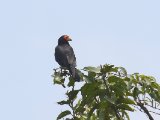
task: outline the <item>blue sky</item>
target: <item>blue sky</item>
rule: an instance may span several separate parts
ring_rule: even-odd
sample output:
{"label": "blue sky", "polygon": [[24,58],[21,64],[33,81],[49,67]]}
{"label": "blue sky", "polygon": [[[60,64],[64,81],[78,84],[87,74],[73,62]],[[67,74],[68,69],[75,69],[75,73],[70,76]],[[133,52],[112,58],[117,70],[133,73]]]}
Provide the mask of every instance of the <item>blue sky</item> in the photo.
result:
{"label": "blue sky", "polygon": [[[17,0],[7,0],[5,1],[0,1],[0,53],[1,57],[0,68],[1,76],[0,83],[0,120],[55,120],[57,115],[66,108],[57,105],[56,102],[64,98],[64,92],[63,88],[53,85],[51,75],[53,73],[52,69],[58,67],[58,65],[54,60],[54,49],[57,44],[57,39],[64,34],[68,34],[74,40],[70,43],[74,49],[77,59],[78,68],[82,68],[89,65],[96,66],[107,63],[125,67],[129,73],[139,72],[143,74],[154,76],[160,84],[160,75],[159,77],[160,65],[159,63],[160,59],[159,53],[160,49],[160,13],[160,1],[156,0],[110,0],[81,0],[77,1],[73,0],[23,0],[25,1]],[[131,114],[131,120],[146,120],[146,116],[139,113],[135,114]],[[158,120],[158,116],[155,116],[155,120]]]}

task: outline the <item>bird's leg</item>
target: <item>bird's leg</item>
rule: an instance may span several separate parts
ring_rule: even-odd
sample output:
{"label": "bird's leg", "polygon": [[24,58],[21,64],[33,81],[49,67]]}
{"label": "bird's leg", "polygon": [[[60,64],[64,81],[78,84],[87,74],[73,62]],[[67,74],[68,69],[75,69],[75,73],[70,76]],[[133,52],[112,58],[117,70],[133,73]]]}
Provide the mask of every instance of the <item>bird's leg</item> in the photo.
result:
{"label": "bird's leg", "polygon": [[64,68],[60,67],[60,73],[62,73],[62,69]]}

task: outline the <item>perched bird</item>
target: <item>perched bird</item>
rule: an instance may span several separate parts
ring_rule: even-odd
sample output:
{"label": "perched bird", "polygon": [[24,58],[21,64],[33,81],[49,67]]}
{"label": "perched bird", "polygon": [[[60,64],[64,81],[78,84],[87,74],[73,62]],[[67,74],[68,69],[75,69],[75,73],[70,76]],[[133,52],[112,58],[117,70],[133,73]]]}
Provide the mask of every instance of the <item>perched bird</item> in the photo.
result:
{"label": "perched bird", "polygon": [[71,75],[75,81],[80,81],[80,75],[79,77],[78,72],[76,68],[75,69],[76,65],[76,58],[72,47],[70,46],[69,41],[72,41],[68,35],[62,35],[58,40],[58,44],[55,49],[55,59],[61,67],[64,67],[68,69]]}

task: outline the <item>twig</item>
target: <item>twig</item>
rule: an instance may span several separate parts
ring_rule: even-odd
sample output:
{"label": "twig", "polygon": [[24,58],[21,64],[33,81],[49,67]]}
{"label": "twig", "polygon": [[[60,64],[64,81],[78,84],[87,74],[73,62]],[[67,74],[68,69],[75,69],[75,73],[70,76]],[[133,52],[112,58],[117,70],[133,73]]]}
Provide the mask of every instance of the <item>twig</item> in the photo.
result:
{"label": "twig", "polygon": [[152,111],[148,111],[158,115],[160,115],[160,113],[159,113]]}
{"label": "twig", "polygon": [[146,107],[145,107],[143,103],[137,102],[137,105],[141,107],[141,108],[148,116],[150,120],[155,120],[153,118]]}
{"label": "twig", "polygon": [[115,107],[114,105],[113,108],[116,116],[118,120],[121,120],[121,116],[119,112]]}
{"label": "twig", "polygon": [[138,107],[133,105],[133,107],[134,107],[140,111],[143,112],[145,111],[142,111],[142,109]]}
{"label": "twig", "polygon": [[146,104],[146,106],[148,106],[155,109],[160,110],[159,108],[151,106],[151,105]]}

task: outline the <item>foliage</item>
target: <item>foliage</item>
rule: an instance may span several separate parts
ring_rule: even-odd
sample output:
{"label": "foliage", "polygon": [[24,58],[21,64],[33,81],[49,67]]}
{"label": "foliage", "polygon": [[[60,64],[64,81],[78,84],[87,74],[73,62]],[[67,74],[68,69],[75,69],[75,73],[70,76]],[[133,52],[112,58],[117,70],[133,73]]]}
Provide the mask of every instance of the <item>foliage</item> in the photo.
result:
{"label": "foliage", "polygon": [[83,68],[79,73],[81,77],[81,85],[76,86],[77,82],[76,83],[70,75],[68,71],[64,69],[55,69],[53,76],[54,80],[54,84],[62,85],[64,87],[68,89],[66,93],[67,99],[61,101],[57,103],[60,105],[67,105],[72,109],[61,112],[57,118],[57,120],[63,118],[67,120],[130,120],[128,112],[134,112],[135,110],[139,110],[147,114],[149,119],[154,120],[147,108],[147,106],[159,110],[158,106],[160,102],[160,85],[156,82],[154,77],[142,75],[137,73],[128,75],[126,70],[122,67],[115,67],[114,65],[110,65],[106,64],[101,66],[95,67],[91,67],[91,66]]}

